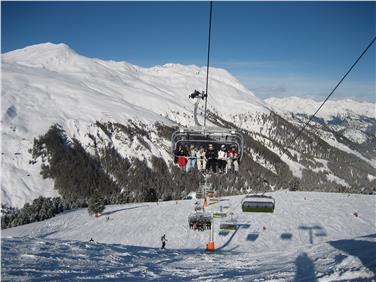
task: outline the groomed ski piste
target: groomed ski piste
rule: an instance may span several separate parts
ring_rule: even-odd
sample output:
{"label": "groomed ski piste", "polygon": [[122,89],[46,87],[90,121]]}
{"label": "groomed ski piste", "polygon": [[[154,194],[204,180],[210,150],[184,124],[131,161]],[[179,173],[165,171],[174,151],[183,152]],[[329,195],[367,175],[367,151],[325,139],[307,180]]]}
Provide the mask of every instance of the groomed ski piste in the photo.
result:
{"label": "groomed ski piste", "polygon": [[[201,232],[189,229],[187,217],[193,212],[195,200],[187,200],[152,203],[140,203],[107,206],[101,217],[97,218],[88,215],[87,209],[68,211],[48,220],[8,229],[2,231],[2,264],[1,272],[3,281],[28,280],[38,281],[105,280],[131,281],[138,280],[182,281],[189,280],[217,281],[222,280],[265,281],[376,281],[376,195],[369,195],[279,191],[270,194],[277,200],[274,214],[243,213],[241,209],[242,196],[224,197],[220,203],[209,204],[208,211],[215,212],[222,205],[225,212],[233,212],[239,226],[238,230],[219,230],[221,219],[214,219],[215,253],[210,253],[205,250],[210,234],[209,230]],[[167,249],[161,250],[160,237],[166,233]],[[91,237],[96,243],[89,243]]]}

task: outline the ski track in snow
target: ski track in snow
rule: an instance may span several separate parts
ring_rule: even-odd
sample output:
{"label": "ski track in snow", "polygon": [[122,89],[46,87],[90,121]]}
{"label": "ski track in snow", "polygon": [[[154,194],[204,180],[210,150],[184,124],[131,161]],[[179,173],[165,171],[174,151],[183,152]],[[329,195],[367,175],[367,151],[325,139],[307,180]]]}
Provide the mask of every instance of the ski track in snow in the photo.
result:
{"label": "ski track in snow", "polygon": [[[193,231],[188,228],[187,216],[193,211],[193,200],[152,203],[143,203],[107,206],[101,218],[90,217],[85,209],[70,211],[45,221],[3,230],[2,235],[2,277],[3,281],[26,280],[56,280],[63,281],[83,279],[106,280],[171,280],[182,281],[189,280],[300,281],[375,281],[376,265],[376,210],[376,195],[367,195],[281,191],[271,193],[276,200],[276,208],[274,214],[242,214],[240,204],[242,196],[228,197],[230,208],[225,210],[233,212],[238,221],[240,228],[235,231],[218,230],[220,219],[214,219],[216,253],[208,253],[204,250],[209,238],[209,231],[201,232]],[[165,233],[168,240],[166,250],[160,250],[160,237]],[[209,205],[210,211],[218,211],[220,203]],[[98,242],[94,244],[87,242],[92,236]],[[110,216],[110,221],[105,220],[106,215]],[[358,213],[358,217],[353,216],[354,211]]]}

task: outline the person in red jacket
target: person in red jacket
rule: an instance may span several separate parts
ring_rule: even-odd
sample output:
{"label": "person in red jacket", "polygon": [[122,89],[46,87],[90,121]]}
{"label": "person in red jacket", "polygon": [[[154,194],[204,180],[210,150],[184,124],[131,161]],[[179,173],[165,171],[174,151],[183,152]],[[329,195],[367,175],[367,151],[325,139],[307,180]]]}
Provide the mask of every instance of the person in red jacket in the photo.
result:
{"label": "person in red jacket", "polygon": [[233,144],[228,152],[227,157],[228,157],[227,164],[227,168],[229,172],[232,168],[232,166],[234,167],[234,171],[237,172],[238,172],[239,168],[239,159],[238,161],[239,155],[238,150],[236,145],[234,144]]}
{"label": "person in red jacket", "polygon": [[187,155],[188,155],[186,151],[183,146],[179,145],[175,152],[175,156],[176,160],[175,162],[179,165],[180,168],[184,170],[187,163]]}

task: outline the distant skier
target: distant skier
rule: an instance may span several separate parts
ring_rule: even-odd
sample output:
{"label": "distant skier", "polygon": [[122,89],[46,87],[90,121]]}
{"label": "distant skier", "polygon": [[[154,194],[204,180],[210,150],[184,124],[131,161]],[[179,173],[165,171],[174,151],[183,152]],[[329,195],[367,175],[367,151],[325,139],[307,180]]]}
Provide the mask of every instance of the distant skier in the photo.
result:
{"label": "distant skier", "polygon": [[165,249],[167,238],[166,240],[166,235],[164,234],[161,238],[162,245],[161,249]]}

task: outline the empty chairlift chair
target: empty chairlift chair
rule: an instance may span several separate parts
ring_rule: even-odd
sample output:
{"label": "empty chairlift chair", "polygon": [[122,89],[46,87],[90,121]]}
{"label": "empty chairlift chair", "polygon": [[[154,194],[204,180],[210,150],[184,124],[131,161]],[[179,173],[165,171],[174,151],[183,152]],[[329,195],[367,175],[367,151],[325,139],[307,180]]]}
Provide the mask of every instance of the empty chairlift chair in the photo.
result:
{"label": "empty chairlift chair", "polygon": [[227,213],[225,212],[223,212],[223,207],[221,204],[220,209],[221,210],[214,212],[213,213],[213,218],[223,218],[227,217]]}
{"label": "empty chairlift chair", "polygon": [[247,195],[242,201],[242,211],[245,212],[254,212],[269,213],[273,213],[274,211],[275,205],[275,201],[271,196],[261,195]]}
{"label": "empty chairlift chair", "polygon": [[224,218],[228,215],[226,214],[228,213],[219,211],[217,212],[213,212],[213,218]]}
{"label": "empty chairlift chair", "polygon": [[223,230],[237,230],[239,226],[237,222],[236,218],[234,218],[232,212],[230,215],[230,218],[225,220],[221,221],[220,225],[220,229]]}

